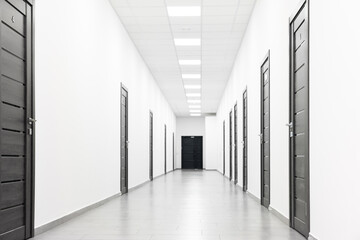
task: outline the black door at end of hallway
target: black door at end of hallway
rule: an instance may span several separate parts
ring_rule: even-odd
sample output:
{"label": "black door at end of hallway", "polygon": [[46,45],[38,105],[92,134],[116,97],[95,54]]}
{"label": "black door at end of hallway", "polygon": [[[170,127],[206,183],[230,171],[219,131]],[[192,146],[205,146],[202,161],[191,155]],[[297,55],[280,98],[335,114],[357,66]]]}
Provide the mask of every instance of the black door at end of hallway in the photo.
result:
{"label": "black door at end of hallway", "polygon": [[296,12],[291,18],[290,27],[290,50],[291,62],[290,71],[291,75],[290,80],[290,120],[289,124],[290,156],[290,226],[308,238],[310,230],[310,202],[309,151],[309,34],[308,2],[306,0],[303,5]]}
{"label": "black door at end of hallway", "polygon": [[0,3],[0,78],[0,144],[0,240],[22,240],[30,238],[34,235],[34,170],[35,163],[34,158],[34,133],[35,129],[34,110],[34,106],[33,49],[33,6],[27,1],[9,1],[1,0]]}
{"label": "black door at end of hallway", "polygon": [[124,194],[128,192],[128,138],[128,92],[126,88],[122,83],[121,85],[121,124],[120,122],[121,128],[121,174],[120,172],[121,178],[120,183],[121,189],[121,193]]}
{"label": "black door at end of hallway", "polygon": [[261,204],[268,208],[270,204],[270,50],[265,58],[261,67],[261,117],[261,131],[260,135],[261,153]]}
{"label": "black door at end of hallway", "polygon": [[201,136],[182,136],[181,142],[182,146],[182,169],[203,169],[203,137]]}

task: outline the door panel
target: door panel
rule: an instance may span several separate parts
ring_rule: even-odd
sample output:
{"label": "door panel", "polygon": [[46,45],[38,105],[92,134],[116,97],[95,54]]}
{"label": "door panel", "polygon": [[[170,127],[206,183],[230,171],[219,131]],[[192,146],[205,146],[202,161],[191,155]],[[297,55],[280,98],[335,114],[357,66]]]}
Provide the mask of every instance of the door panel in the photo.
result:
{"label": "door panel", "polygon": [[248,170],[247,151],[248,151],[247,146],[248,145],[247,138],[247,94],[247,90],[245,90],[243,94],[243,138],[242,142],[243,146],[243,191],[247,191],[248,187]]}
{"label": "door panel", "polygon": [[203,142],[202,141],[202,137],[192,136],[183,136],[182,139],[182,169],[203,169],[203,156],[202,147]]}
{"label": "door panel", "polygon": [[149,178],[152,182],[153,178],[153,114],[150,110],[149,131],[149,161],[150,159],[149,166]]}
{"label": "door panel", "polygon": [[229,114],[229,178],[231,182],[232,178],[232,154],[233,150],[232,145],[233,144],[232,141],[232,110]]}
{"label": "door panel", "polygon": [[165,124],[164,129],[164,172],[166,175],[167,171],[167,127]]}
{"label": "door panel", "polygon": [[310,209],[309,202],[310,198],[309,189],[309,76],[309,59],[308,22],[308,3],[305,1],[299,9],[293,16],[290,23],[290,54],[291,58],[290,74],[290,122],[289,127],[290,149],[290,226],[308,238],[310,230]]}
{"label": "door panel", "polygon": [[223,175],[225,175],[225,170],[226,172],[225,165],[225,145],[226,147],[225,143],[225,139],[226,141],[225,136],[225,121],[223,121]]}
{"label": "door panel", "polygon": [[122,85],[121,86],[121,193],[124,194],[128,192],[128,92],[126,88]]}
{"label": "door panel", "polygon": [[261,129],[260,138],[261,148],[261,204],[266,207],[269,207],[270,203],[270,51],[265,58],[261,67]]}
{"label": "door panel", "polygon": [[33,64],[32,57],[33,53],[32,46],[33,39],[32,24],[32,6],[21,0],[0,0],[0,44],[1,48],[0,53],[0,156],[0,240],[22,240],[32,237],[34,233],[33,208],[34,201],[33,200],[34,194],[33,183],[34,179],[33,168],[34,164],[33,147],[35,124],[33,109]]}
{"label": "door panel", "polygon": [[238,134],[237,129],[238,129],[237,124],[237,104],[235,104],[234,109],[234,183],[237,184],[238,182],[238,141],[237,143],[238,139],[237,138]]}

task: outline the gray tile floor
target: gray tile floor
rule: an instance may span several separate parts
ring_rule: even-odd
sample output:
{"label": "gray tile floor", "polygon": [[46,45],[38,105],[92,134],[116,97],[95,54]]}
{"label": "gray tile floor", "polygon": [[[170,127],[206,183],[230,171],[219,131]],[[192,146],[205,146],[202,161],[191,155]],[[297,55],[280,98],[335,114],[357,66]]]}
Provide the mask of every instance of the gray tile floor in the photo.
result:
{"label": "gray tile floor", "polygon": [[290,228],[245,194],[240,188],[236,187],[220,174],[213,171],[175,171],[153,181],[96,209],[90,211],[50,231],[36,237],[36,240],[148,240],[256,240],[262,239],[271,240],[305,240],[302,236]]}

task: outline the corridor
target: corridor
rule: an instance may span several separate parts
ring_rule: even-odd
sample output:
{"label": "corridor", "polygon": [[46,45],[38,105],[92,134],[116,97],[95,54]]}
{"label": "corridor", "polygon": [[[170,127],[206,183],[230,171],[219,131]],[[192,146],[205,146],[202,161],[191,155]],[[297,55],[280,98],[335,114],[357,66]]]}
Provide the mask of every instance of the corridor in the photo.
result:
{"label": "corridor", "polygon": [[249,240],[304,240],[302,236],[277,218],[242,191],[240,187],[235,186],[226,178],[216,171],[205,171],[179,170],[170,173],[140,187],[98,208],[88,212],[56,228],[38,236],[33,240],[142,240]]}

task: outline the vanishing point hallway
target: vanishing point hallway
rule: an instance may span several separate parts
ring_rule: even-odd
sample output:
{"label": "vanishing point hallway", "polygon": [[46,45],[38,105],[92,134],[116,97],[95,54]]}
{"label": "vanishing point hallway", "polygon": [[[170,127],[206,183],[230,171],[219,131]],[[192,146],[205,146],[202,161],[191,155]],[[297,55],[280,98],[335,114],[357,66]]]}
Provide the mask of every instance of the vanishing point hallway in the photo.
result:
{"label": "vanishing point hallway", "polygon": [[90,211],[62,225],[35,238],[37,240],[123,240],[231,240],[261,240],[304,240],[302,236],[290,228],[257,202],[219,173],[215,171],[175,171],[154,180],[96,209]]}

